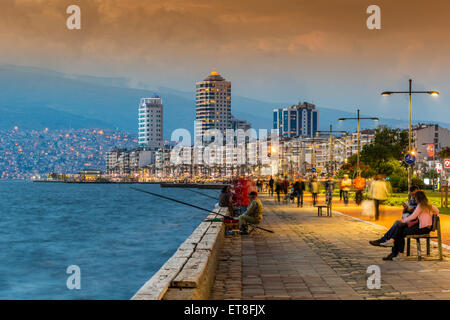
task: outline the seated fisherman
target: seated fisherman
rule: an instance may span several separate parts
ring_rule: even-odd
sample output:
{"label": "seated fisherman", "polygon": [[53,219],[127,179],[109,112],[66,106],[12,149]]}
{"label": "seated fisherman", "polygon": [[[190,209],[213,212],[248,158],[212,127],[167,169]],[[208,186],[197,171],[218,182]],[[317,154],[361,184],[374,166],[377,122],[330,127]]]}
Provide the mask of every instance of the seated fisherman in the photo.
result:
{"label": "seated fisherman", "polygon": [[232,195],[231,188],[229,185],[222,187],[222,191],[219,197],[219,206],[222,207],[227,207],[230,216],[234,216],[234,213],[235,211],[232,199]]}
{"label": "seated fisherman", "polygon": [[261,222],[262,218],[263,207],[261,201],[257,197],[257,192],[251,191],[249,195],[251,202],[247,209],[243,214],[239,216],[239,223],[241,231],[241,235],[245,235],[248,234],[248,224],[258,224]]}

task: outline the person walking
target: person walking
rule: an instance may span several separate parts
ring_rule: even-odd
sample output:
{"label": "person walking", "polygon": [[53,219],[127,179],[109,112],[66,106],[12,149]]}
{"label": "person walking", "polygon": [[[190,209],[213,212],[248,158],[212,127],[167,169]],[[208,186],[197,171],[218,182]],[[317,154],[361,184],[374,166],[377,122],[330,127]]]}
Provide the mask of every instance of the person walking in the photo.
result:
{"label": "person walking", "polygon": [[305,189],[305,185],[304,181],[300,178],[295,182],[294,187],[294,194],[297,198],[297,207],[303,207],[303,194]]}
{"label": "person walking", "polygon": [[352,180],[350,179],[348,174],[344,174],[344,177],[340,184],[341,186],[342,195],[344,200],[344,203],[347,207],[348,203],[349,197],[349,192],[351,188],[352,184]]}
{"label": "person walking", "polygon": [[366,184],[366,183],[365,179],[360,176],[358,176],[358,177],[354,179],[353,184],[356,190],[355,195],[355,201],[358,206],[362,204],[361,203],[363,199],[363,189],[365,188]]}
{"label": "person walking", "polygon": [[274,192],[274,180],[272,176],[271,175],[269,182],[269,195],[272,196],[273,196]]}
{"label": "person walking", "polygon": [[280,193],[282,192],[283,188],[281,182],[282,181],[277,180],[275,187],[275,192],[277,195],[277,201],[279,204],[281,200],[280,197]]}
{"label": "person walking", "polygon": [[380,203],[381,203],[387,199],[389,195],[388,189],[382,175],[378,174],[380,175],[376,175],[375,180],[371,183],[369,191],[370,196],[374,200],[375,204],[375,220],[379,220],[379,209]]}
{"label": "person walking", "polygon": [[262,220],[263,207],[261,202],[258,198],[258,195],[256,191],[251,191],[249,195],[251,202],[247,209],[243,214],[239,216],[239,226],[240,224],[241,235],[248,235],[248,224],[259,224]]}
{"label": "person walking", "polygon": [[286,196],[288,194],[289,182],[287,178],[288,177],[285,177],[282,184],[283,190],[284,195]]}
{"label": "person walking", "polygon": [[329,206],[331,205],[332,201],[332,197],[334,190],[334,183],[333,178],[331,175],[325,183],[326,200],[326,204]]}
{"label": "person walking", "polygon": [[319,190],[319,184],[316,177],[314,177],[312,181],[310,186],[310,190],[312,194],[313,202],[313,206],[315,206],[317,202],[317,197]]}

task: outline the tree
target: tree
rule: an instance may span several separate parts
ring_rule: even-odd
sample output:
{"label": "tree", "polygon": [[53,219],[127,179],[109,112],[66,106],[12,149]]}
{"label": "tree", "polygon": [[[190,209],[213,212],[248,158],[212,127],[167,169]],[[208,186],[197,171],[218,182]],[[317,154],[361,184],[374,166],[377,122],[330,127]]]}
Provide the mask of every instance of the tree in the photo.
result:
{"label": "tree", "polygon": [[[398,191],[404,191],[408,188],[406,167],[403,161],[404,155],[408,147],[408,132],[400,129],[394,129],[386,127],[380,127],[375,130],[375,138],[373,142],[364,146],[361,151],[360,156],[360,163],[361,175],[366,178],[381,174],[386,175],[390,180],[392,187]],[[354,176],[356,168],[356,155],[352,155],[342,167],[341,170]]]}
{"label": "tree", "polygon": [[[408,145],[408,133],[400,129],[393,129],[386,127],[380,127],[375,130],[375,138],[373,143],[365,145],[362,149],[360,155],[360,161],[361,175],[364,177],[369,177],[378,174],[384,174],[388,176],[392,174],[396,169],[400,165]],[[356,155],[354,155],[348,159],[348,162],[345,167],[351,172],[356,168]]]}
{"label": "tree", "polygon": [[445,146],[447,147],[442,148],[437,155],[438,155],[438,157],[442,159],[446,159],[450,158],[450,146]]}

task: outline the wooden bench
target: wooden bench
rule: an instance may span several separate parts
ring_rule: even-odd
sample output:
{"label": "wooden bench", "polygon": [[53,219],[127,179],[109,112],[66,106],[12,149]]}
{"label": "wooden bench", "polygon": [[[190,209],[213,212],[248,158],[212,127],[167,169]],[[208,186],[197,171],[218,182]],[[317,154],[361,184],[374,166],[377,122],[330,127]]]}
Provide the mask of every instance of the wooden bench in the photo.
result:
{"label": "wooden bench", "polygon": [[438,241],[439,259],[441,260],[443,259],[442,246],[441,230],[440,225],[440,220],[438,215],[433,215],[433,223],[431,232],[436,232],[436,236],[431,236],[430,234],[416,235],[406,235],[407,243],[407,256],[410,256],[410,245],[411,239],[416,239],[417,247],[417,252],[418,260],[422,260],[422,255],[421,248],[420,239],[426,239],[426,255],[430,257],[431,246],[430,239],[437,239]]}
{"label": "wooden bench", "polygon": [[331,206],[327,205],[318,205],[314,206],[317,207],[318,211],[318,216],[323,216],[323,208],[327,208],[327,216],[332,216],[332,213]]}

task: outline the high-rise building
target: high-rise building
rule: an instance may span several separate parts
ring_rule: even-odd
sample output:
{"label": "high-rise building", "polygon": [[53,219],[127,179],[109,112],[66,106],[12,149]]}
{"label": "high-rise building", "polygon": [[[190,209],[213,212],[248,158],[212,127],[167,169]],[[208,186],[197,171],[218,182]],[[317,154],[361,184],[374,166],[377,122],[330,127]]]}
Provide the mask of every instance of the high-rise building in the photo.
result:
{"label": "high-rise building", "polygon": [[195,132],[197,137],[203,136],[205,132],[210,129],[216,129],[225,134],[227,129],[231,129],[232,125],[231,104],[231,82],[224,79],[220,74],[213,70],[210,75],[203,80],[196,83],[196,123]]}
{"label": "high-rise building", "polygon": [[143,147],[147,147],[150,149],[155,149],[159,148],[163,146],[163,108],[162,99],[157,94],[153,94],[151,98],[142,98],[139,105],[139,117],[138,121],[139,129],[139,145]]}
{"label": "high-rise building", "polygon": [[285,108],[273,109],[273,128],[279,130],[279,135],[286,137],[314,137],[318,128],[318,110],[314,108],[316,105],[304,102]]}

